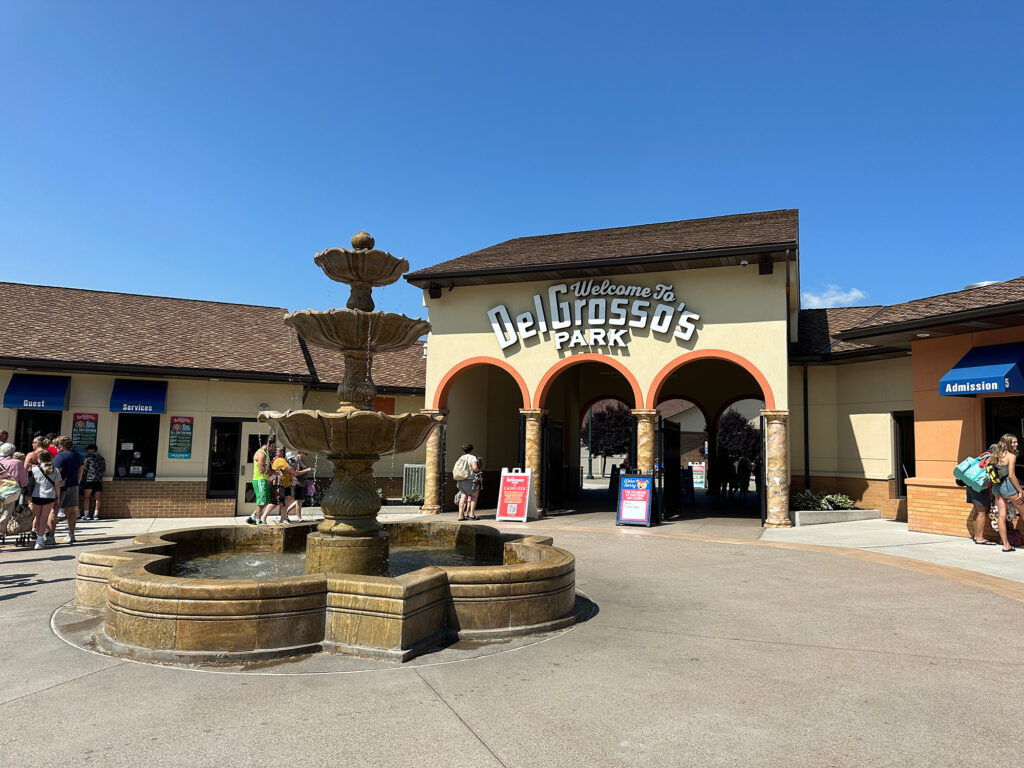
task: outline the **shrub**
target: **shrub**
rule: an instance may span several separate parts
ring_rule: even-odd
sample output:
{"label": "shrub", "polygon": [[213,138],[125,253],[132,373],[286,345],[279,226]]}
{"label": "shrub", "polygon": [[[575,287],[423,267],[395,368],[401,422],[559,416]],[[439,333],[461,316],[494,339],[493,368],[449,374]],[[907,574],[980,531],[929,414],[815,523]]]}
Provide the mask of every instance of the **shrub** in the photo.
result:
{"label": "shrub", "polygon": [[790,503],[790,510],[797,511],[841,510],[854,508],[855,504],[851,498],[843,494],[824,492],[813,493],[807,489],[791,496]]}
{"label": "shrub", "polygon": [[408,493],[403,498],[403,503],[407,505],[414,505],[423,504],[424,498],[421,494],[415,493]]}

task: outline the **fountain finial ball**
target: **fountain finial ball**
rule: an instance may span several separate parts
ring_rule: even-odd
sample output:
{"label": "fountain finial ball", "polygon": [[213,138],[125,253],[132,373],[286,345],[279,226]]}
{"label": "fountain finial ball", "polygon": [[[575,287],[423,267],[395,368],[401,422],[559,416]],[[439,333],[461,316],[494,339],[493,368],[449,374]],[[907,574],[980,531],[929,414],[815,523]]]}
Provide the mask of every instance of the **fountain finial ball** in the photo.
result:
{"label": "fountain finial ball", "polygon": [[351,244],[354,249],[359,250],[368,250],[373,249],[375,242],[373,237],[365,231],[360,231],[351,238]]}

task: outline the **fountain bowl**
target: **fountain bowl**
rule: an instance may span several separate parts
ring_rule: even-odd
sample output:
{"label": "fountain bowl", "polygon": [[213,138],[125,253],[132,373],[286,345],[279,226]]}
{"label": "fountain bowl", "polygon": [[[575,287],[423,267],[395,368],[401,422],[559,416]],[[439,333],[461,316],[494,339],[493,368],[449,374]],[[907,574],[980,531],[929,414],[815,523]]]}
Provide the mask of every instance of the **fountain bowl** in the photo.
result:
{"label": "fountain bowl", "polygon": [[333,309],[328,311],[302,310],[286,315],[284,323],[293,328],[306,342],[324,348],[340,351],[365,352],[371,351],[375,354],[407,348],[430,331],[429,321],[408,317],[404,314],[380,312],[366,312],[356,309]]}
{"label": "fountain bowl", "polygon": [[329,412],[318,410],[291,410],[286,412],[261,411],[258,417],[260,421],[271,423],[280,439],[292,449],[338,457],[376,457],[415,450],[424,442],[430,431],[442,418],[435,415],[412,413],[392,415],[374,411],[356,410]]}
{"label": "fountain bowl", "polygon": [[[409,268],[408,260],[393,256],[386,252],[372,249],[373,239],[369,238],[370,249],[351,250],[338,248],[326,249],[315,256],[314,261],[331,280],[351,285],[355,284],[378,287],[395,283]],[[353,237],[353,244],[364,244]]]}

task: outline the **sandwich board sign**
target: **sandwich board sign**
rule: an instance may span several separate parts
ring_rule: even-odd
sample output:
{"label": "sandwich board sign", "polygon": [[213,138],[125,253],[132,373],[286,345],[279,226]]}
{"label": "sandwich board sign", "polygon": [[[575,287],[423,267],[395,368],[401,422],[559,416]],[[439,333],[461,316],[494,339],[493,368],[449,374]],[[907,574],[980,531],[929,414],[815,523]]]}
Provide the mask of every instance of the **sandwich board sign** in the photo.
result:
{"label": "sandwich board sign", "polygon": [[531,469],[503,468],[500,478],[499,496],[495,521],[515,521],[524,522],[530,519],[538,519],[535,497],[533,491],[533,478]]}
{"label": "sandwich board sign", "polygon": [[649,527],[653,525],[651,512],[653,498],[654,484],[652,475],[631,475],[620,475],[620,479],[617,508],[616,525],[639,525]]}

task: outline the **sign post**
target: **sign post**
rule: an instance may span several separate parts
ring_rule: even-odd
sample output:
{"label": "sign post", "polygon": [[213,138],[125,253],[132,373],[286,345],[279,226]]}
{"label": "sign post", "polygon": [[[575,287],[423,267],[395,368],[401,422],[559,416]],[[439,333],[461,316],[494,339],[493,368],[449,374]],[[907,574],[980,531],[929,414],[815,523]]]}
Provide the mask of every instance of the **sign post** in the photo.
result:
{"label": "sign post", "polygon": [[649,527],[657,523],[652,518],[652,504],[654,485],[653,475],[620,475],[620,479],[617,508],[616,525],[637,525]]}
{"label": "sign post", "polygon": [[535,496],[533,492],[533,482],[532,469],[509,468],[503,468],[501,472],[499,494],[496,516],[496,521],[514,521],[523,522],[534,519],[538,519]]}

